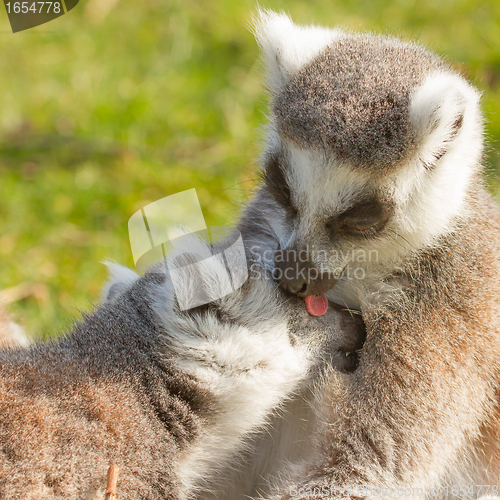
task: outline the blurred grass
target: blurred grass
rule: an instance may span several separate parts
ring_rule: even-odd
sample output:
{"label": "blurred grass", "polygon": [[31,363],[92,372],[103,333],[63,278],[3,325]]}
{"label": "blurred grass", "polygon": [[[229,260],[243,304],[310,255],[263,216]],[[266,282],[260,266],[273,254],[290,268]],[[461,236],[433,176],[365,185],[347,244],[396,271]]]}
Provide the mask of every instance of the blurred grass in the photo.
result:
{"label": "blurred grass", "polygon": [[[110,259],[133,266],[126,228],[129,216],[147,203],[182,190],[196,187],[208,224],[223,225],[232,223],[256,178],[255,161],[266,102],[256,44],[247,28],[256,3],[248,1],[181,1],[84,0],[67,15],[38,28],[12,35],[5,10],[0,11],[0,289],[22,284],[11,307],[18,321],[37,336],[46,338],[67,326],[70,320],[96,300],[106,275],[102,260]],[[483,91],[489,146],[486,158],[489,184],[494,193],[500,192],[500,155],[500,4],[496,1],[452,0],[400,0],[280,1],[261,1],[263,7],[287,10],[297,22],[339,25],[349,29],[387,32],[419,41],[455,63]]]}

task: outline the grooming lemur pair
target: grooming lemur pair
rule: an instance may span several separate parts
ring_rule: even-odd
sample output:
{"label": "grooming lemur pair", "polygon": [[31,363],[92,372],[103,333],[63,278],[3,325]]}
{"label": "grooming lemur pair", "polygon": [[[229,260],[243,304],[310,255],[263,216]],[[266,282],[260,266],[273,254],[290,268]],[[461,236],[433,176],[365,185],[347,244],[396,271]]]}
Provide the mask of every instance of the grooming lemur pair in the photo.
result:
{"label": "grooming lemur pair", "polygon": [[[0,414],[0,494],[6,498],[100,498],[107,466],[116,461],[120,467],[119,493],[125,498],[212,498],[232,500],[262,495],[275,500],[334,497],[394,497],[407,489],[474,498],[486,492],[495,494],[500,472],[499,344],[500,304],[500,213],[481,183],[483,132],[478,93],[442,61],[416,45],[389,38],[295,25],[284,14],[262,13],[255,30],[267,62],[272,115],[263,163],[264,182],[247,208],[238,226],[245,240],[251,271],[248,282],[238,291],[204,308],[179,312],[168,276],[155,270],[141,278],[120,272],[106,302],[59,343],[2,352]],[[217,258],[204,263],[204,282],[215,289],[228,277]],[[361,312],[367,335],[356,371],[343,353],[357,349],[365,337],[356,311]],[[334,302],[355,312],[339,311]]]}

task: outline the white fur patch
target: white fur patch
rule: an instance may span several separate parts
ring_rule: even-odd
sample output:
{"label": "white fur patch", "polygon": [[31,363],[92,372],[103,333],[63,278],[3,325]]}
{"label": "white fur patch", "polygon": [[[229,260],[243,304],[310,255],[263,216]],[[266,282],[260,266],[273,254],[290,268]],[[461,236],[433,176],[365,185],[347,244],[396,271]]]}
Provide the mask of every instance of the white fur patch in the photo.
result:
{"label": "white fur patch", "polygon": [[401,169],[396,175],[393,194],[397,203],[399,216],[398,231],[402,238],[409,240],[416,249],[432,243],[434,239],[454,229],[453,220],[467,215],[464,211],[467,192],[472,178],[480,167],[483,142],[482,120],[479,108],[479,93],[459,76],[448,74],[431,75],[415,92],[411,100],[410,115],[413,126],[417,132],[417,150],[406,168]]}
{"label": "white fur patch", "polygon": [[260,10],[254,22],[254,33],[264,55],[268,73],[268,84],[271,90],[276,92],[290,81],[297,72],[313,59],[334,40],[341,35],[341,31],[312,25],[308,26],[298,26],[294,24],[288,15],[267,10]]}
{"label": "white fur patch", "polygon": [[316,150],[299,148],[289,143],[286,143],[287,156],[289,163],[287,170],[287,179],[291,188],[297,195],[296,203],[300,207],[304,207],[306,212],[313,214],[321,213],[325,217],[334,215],[340,211],[344,210],[354,202],[356,198],[363,194],[369,186],[370,178],[368,173],[353,169],[348,166],[338,162],[331,154],[327,154],[320,149]]}
{"label": "white fur patch", "polygon": [[8,321],[4,324],[0,325],[0,348],[4,344],[10,346],[23,347],[27,347],[32,344],[22,327],[12,321]]}
{"label": "white fur patch", "polygon": [[[244,327],[229,326],[223,327],[213,321],[212,330],[207,320],[207,336],[199,338],[180,339],[182,343],[188,345],[179,351],[180,358],[178,366],[184,371],[193,375],[207,387],[216,398],[218,403],[223,410],[219,412],[216,419],[197,443],[180,462],[179,467],[180,476],[186,484],[191,484],[206,472],[222,466],[223,462],[242,448],[244,437],[264,424],[271,415],[272,409],[282,403],[298,386],[307,373],[308,357],[306,348],[292,348],[286,334],[286,327],[285,323],[270,325],[267,331],[264,327],[257,332]],[[188,346],[189,352],[184,350]]]}
{"label": "white fur patch", "polygon": [[[458,133],[463,133],[463,129],[466,124],[472,121],[476,128],[480,119],[478,111],[479,93],[460,77],[453,74],[440,73],[430,76],[413,94],[410,105],[410,118],[412,126],[417,135],[417,142],[420,146],[418,154],[422,162],[432,164],[435,158],[436,153],[444,152],[449,144],[453,139],[453,126],[458,118],[463,117],[464,121]],[[482,133],[481,129],[476,131]]]}

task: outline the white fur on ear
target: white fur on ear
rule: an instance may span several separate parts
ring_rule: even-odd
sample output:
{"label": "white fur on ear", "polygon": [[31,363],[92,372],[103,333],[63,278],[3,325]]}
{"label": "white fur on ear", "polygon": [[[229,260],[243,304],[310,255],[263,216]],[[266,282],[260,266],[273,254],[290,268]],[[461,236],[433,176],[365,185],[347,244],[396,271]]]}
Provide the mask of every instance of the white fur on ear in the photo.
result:
{"label": "white fur on ear", "polygon": [[137,273],[128,268],[113,262],[104,262],[108,269],[109,278],[107,283],[104,285],[101,296],[102,303],[114,298],[140,277]]}
{"label": "white fur on ear", "polygon": [[419,148],[419,159],[427,167],[431,167],[449,150],[451,146],[460,136],[467,137],[467,142],[472,139],[480,137],[482,130],[482,122],[479,110],[479,93],[458,75],[443,73],[439,73],[429,76],[426,80],[413,94],[410,105],[410,119],[413,129],[416,133],[416,141]]}
{"label": "white fur on ear", "polygon": [[268,75],[268,85],[272,91],[276,92],[289,82],[298,71],[317,56],[331,42],[342,33],[338,30],[334,30],[316,26],[298,26],[294,24],[288,15],[267,10],[259,10],[254,22],[254,32],[256,39],[262,50],[266,63]]}
{"label": "white fur on ear", "polygon": [[415,133],[416,145],[415,157],[408,164],[408,168],[404,168],[399,171],[395,195],[405,215],[400,217],[398,233],[415,248],[420,248],[430,244],[437,238],[454,230],[454,222],[468,215],[466,200],[472,177],[481,167],[481,161],[483,141],[482,120],[479,104],[479,93],[460,76],[443,72],[431,75],[413,93],[410,104],[410,121]]}

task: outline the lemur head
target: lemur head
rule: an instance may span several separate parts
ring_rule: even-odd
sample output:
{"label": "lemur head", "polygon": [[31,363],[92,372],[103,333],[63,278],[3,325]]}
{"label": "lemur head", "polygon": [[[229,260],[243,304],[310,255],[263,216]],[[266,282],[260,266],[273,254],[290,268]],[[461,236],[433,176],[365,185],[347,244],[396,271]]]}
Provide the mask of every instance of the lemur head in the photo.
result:
{"label": "lemur head", "polygon": [[[353,260],[372,266],[393,265],[409,253],[426,247],[448,232],[467,214],[467,197],[480,169],[482,149],[482,125],[478,92],[441,60],[417,45],[388,37],[352,34],[313,26],[297,26],[284,14],[262,12],[256,24],[256,34],[267,63],[268,83],[272,98],[268,141],[264,158],[264,177],[268,198],[276,211],[280,245],[275,255],[275,267],[282,270],[281,283],[288,290],[301,296],[323,294],[333,286],[340,271]],[[307,270],[306,277],[283,272],[296,266]]]}
{"label": "lemur head", "polygon": [[[101,301],[103,305],[121,308],[124,300],[139,300],[147,304],[160,322],[160,328],[150,333],[170,345],[175,344],[188,351],[190,360],[194,357],[192,338],[219,339],[217,351],[220,358],[226,360],[228,369],[237,360],[250,364],[261,355],[260,349],[273,353],[268,347],[274,345],[279,349],[281,335],[292,346],[306,354],[307,358],[315,361],[310,374],[332,366],[343,372],[352,372],[357,368],[358,352],[362,347],[367,333],[361,318],[340,307],[333,306],[321,317],[311,317],[304,309],[301,299],[286,295],[273,280],[269,269],[252,260],[251,254],[244,259],[233,244],[235,240],[227,239],[214,246],[193,234],[185,237],[168,256],[167,261],[160,261],[153,265],[142,278],[130,269],[113,263],[107,263],[110,279],[104,288]],[[211,349],[205,350],[210,341],[199,348],[198,359],[209,358],[211,366],[215,361],[210,357]],[[209,301],[199,304],[201,289]],[[240,351],[246,343],[248,350]],[[260,358],[254,363],[262,363]],[[257,340],[264,339],[264,344]]]}

